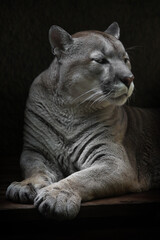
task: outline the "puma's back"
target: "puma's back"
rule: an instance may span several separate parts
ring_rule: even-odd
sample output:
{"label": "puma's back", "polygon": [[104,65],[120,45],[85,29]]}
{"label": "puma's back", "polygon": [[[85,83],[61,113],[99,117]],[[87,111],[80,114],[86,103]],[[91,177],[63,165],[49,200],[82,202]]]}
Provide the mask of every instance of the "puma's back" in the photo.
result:
{"label": "puma's back", "polygon": [[132,107],[125,107],[127,113],[128,123],[128,128],[124,140],[124,145],[126,146],[126,150],[130,159],[135,158],[136,167],[139,180],[145,176],[145,181],[149,180],[152,187],[160,187],[160,126],[160,110],[156,109],[144,109]]}

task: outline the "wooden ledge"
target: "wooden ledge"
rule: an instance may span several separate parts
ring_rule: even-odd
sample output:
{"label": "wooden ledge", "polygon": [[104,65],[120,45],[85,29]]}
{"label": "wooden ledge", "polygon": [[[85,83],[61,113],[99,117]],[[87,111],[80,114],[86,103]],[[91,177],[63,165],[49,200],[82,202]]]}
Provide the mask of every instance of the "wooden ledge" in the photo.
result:
{"label": "wooden ledge", "polygon": [[[77,218],[98,218],[121,217],[139,217],[152,216],[156,217],[160,216],[160,190],[154,190],[146,192],[126,194],[126,195],[115,197],[102,199],[86,202],[81,204],[81,208]],[[20,220],[37,220],[43,218],[37,210],[32,204],[24,204],[14,203],[9,201],[5,199],[4,194],[0,201],[0,213],[1,219],[6,220],[11,220],[15,219]]]}
{"label": "wooden ledge", "polygon": [[159,220],[160,216],[160,191],[152,191],[141,193],[125,194],[127,195],[111,198],[103,199],[82,203],[80,211],[78,215],[74,220],[70,221],[59,222],[51,219],[45,219],[37,210],[33,205],[13,203],[1,198],[0,205],[0,222],[2,239],[18,239],[25,240],[34,238],[36,240],[47,239],[64,240],[68,239],[73,240],[93,240],[108,239],[112,240],[145,239],[156,239],[160,234],[160,224]]}

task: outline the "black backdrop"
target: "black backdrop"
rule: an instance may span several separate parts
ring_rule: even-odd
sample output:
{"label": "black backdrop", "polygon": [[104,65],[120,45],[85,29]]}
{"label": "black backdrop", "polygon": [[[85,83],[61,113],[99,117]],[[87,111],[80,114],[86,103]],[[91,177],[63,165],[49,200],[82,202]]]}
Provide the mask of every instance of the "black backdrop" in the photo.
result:
{"label": "black backdrop", "polygon": [[48,31],[51,25],[55,24],[60,26],[67,30],[71,34],[78,31],[91,29],[104,30],[114,21],[118,22],[121,28],[121,40],[126,48],[135,47],[129,50],[132,64],[133,72],[135,76],[135,92],[130,102],[131,105],[142,107],[158,107],[160,100],[160,1],[150,0],[152,1],[130,0],[101,0],[97,1],[91,0],[80,1],[76,0],[57,0],[0,0],[0,95],[0,155],[19,155],[22,145],[23,114],[24,114],[25,103],[30,85],[35,77],[49,65],[52,60],[52,56],[48,39]]}

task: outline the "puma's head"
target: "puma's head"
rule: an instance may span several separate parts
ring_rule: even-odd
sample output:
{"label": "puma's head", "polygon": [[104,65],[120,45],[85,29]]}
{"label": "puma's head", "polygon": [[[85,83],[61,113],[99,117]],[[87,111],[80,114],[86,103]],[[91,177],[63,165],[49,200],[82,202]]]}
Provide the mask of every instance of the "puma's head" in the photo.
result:
{"label": "puma's head", "polygon": [[134,77],[131,71],[131,67],[129,57],[122,44],[119,40],[120,30],[118,24],[114,21],[105,32],[95,31],[87,31],[79,32],[71,36],[71,35],[61,28],[57,26],[51,26],[49,33],[49,39],[56,61],[59,65],[58,69],[59,73],[57,89],[73,102],[79,102],[84,103],[88,101],[93,104],[99,104],[104,103],[119,105],[123,105],[133,92],[134,86],[133,81]]}

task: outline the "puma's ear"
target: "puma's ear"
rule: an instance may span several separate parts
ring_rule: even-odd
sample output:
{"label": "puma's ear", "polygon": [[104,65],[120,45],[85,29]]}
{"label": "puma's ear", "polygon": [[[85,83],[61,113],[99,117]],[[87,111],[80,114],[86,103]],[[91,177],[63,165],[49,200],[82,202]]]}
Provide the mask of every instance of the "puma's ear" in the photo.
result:
{"label": "puma's ear", "polygon": [[51,27],[49,31],[49,41],[51,45],[51,46],[53,49],[55,55],[56,55],[62,51],[65,51],[68,47],[73,41],[73,40],[70,34],[65,31],[65,30],[58,26],[55,25],[51,26]]}
{"label": "puma's ear", "polygon": [[118,39],[119,39],[120,35],[120,30],[119,26],[117,22],[113,22],[107,29],[105,32],[113,36]]}

